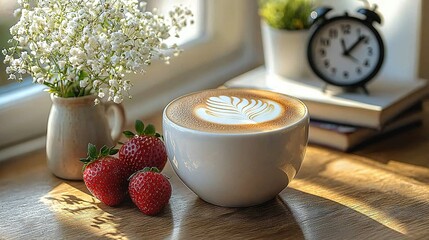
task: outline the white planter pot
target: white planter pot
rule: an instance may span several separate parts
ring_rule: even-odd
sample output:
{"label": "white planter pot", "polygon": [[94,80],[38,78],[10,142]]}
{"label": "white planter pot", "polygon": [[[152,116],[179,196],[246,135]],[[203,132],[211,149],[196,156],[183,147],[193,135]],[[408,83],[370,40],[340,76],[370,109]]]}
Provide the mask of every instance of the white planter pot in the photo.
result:
{"label": "white planter pot", "polygon": [[261,21],[262,35],[265,63],[268,74],[276,74],[289,79],[298,79],[309,76],[310,72],[306,55],[307,44],[308,30],[298,30],[294,31],[274,29],[263,21]]}

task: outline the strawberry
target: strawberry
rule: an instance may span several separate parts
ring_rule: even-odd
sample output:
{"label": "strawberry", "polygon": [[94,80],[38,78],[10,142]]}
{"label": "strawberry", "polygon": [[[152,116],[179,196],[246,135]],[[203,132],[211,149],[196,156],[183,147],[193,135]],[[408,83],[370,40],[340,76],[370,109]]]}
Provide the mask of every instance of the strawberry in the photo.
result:
{"label": "strawberry", "polygon": [[151,168],[147,167],[142,170],[135,172],[130,178],[128,189],[131,199],[138,208],[142,212],[147,215],[154,215],[160,212],[168,202],[171,196],[172,190],[170,183],[166,177],[162,174],[161,174],[157,168],[153,167]]}
{"label": "strawberry", "polygon": [[130,170],[129,175],[133,174],[133,173],[146,167],[155,167],[162,171],[166,163],[167,159],[167,155],[165,146],[162,140],[161,141],[162,136],[158,133],[156,133],[155,127],[150,124],[145,128],[143,121],[137,120],[135,124],[136,134],[130,131],[123,131],[124,135],[130,139],[122,145],[119,151],[119,158]]}
{"label": "strawberry", "polygon": [[105,146],[102,147],[98,153],[94,144],[88,144],[88,154],[87,158],[82,158],[81,161],[84,162],[83,177],[85,184],[88,189],[95,197],[108,206],[115,206],[121,203],[127,197],[128,177],[128,169],[122,165],[119,159],[110,155],[116,154],[119,150]]}

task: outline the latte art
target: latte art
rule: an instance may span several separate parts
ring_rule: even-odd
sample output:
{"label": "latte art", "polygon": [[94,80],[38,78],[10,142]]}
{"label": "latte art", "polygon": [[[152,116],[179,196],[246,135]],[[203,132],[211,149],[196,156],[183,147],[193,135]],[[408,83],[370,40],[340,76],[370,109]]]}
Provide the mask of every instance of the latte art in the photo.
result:
{"label": "latte art", "polygon": [[282,110],[280,105],[276,102],[264,99],[253,99],[241,98],[233,96],[229,96],[221,95],[223,96],[211,97],[206,100],[206,106],[198,108],[195,111],[196,115],[202,119],[213,123],[233,125],[248,124],[255,124],[269,121],[279,117]]}
{"label": "latte art", "polygon": [[247,89],[214,89],[194,93],[183,96],[174,100],[165,108],[164,113],[167,119],[180,127],[205,132],[230,134],[237,133],[243,133],[266,132],[287,127],[300,121],[308,114],[305,105],[297,99],[273,92]]}

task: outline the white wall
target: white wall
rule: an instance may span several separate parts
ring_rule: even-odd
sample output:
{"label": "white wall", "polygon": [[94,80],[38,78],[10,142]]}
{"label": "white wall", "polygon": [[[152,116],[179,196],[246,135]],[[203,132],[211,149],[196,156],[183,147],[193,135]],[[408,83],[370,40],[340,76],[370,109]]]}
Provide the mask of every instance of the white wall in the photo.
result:
{"label": "white wall", "polygon": [[429,1],[422,1],[421,4],[422,4],[421,15],[421,28],[420,49],[420,60],[419,75],[420,77],[425,79],[429,79]]}

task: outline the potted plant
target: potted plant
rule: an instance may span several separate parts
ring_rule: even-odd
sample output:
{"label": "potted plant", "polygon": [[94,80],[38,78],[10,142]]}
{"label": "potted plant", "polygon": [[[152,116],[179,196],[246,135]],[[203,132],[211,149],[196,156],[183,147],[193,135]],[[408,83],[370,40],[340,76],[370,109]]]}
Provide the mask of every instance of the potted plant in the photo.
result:
{"label": "potted plant", "polygon": [[312,0],[259,0],[259,14],[262,19],[261,23],[265,62],[268,73],[273,73],[288,78],[294,79],[306,76],[309,72],[305,55],[307,38],[307,31],[310,26],[309,20],[310,14],[314,6]]}
{"label": "potted plant", "polygon": [[[86,154],[88,142],[100,147],[104,145],[113,146],[121,133],[124,120],[124,112],[120,104],[128,95],[133,83],[127,79],[127,74],[145,71],[154,59],[159,59],[168,63],[171,55],[177,56],[181,51],[176,44],[169,46],[164,42],[171,36],[178,36],[178,32],[187,25],[192,14],[187,8],[176,7],[165,16],[147,10],[145,1],[125,0],[83,1],[55,0],[18,0],[19,7],[14,14],[20,19],[10,30],[12,37],[9,41],[10,47],[2,51],[5,56],[5,63],[9,64],[6,70],[10,80],[22,81],[24,76],[31,75],[34,83],[45,85],[53,103],[48,122],[46,151],[47,149],[48,166],[55,175],[67,179],[82,179],[82,163],[78,160]],[[105,114],[111,108],[116,114],[116,121],[108,121]],[[115,122],[112,130],[107,122]]]}

